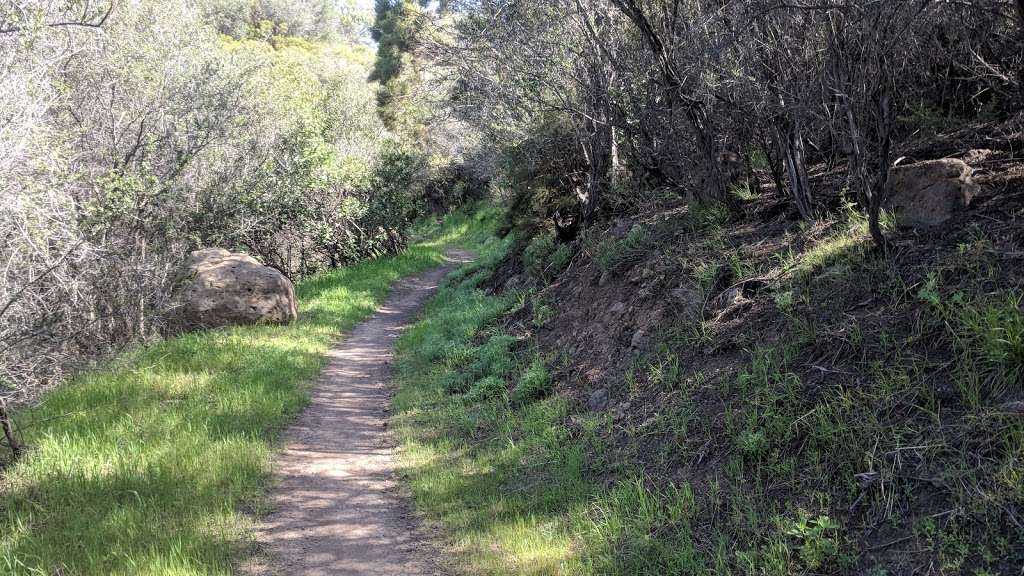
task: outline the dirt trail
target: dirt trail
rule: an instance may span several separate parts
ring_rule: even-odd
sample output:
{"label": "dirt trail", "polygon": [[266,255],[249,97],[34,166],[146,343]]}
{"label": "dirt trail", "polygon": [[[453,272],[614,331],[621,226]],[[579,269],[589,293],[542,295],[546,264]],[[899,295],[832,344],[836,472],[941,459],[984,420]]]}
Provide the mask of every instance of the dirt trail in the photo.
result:
{"label": "dirt trail", "polygon": [[393,471],[393,442],[386,426],[393,389],[391,379],[394,342],[452,268],[471,259],[465,252],[449,252],[450,264],[401,281],[374,316],[361,324],[332,349],[307,409],[286,434],[285,447],[275,461],[275,486],[272,492],[272,512],[262,520],[257,534],[266,558],[244,572],[281,575],[398,575],[407,576],[444,574],[443,566],[436,561],[428,538],[421,532],[407,502],[397,491]]}

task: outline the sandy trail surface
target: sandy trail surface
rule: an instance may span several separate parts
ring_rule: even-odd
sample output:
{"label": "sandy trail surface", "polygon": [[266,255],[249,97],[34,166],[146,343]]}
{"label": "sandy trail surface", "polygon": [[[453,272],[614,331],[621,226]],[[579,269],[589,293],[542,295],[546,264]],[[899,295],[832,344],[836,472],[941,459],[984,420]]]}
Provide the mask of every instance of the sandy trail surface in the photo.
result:
{"label": "sandy trail surface", "polygon": [[320,376],[308,407],[286,433],[284,448],[274,460],[275,483],[271,493],[271,512],[259,522],[257,534],[262,552],[258,561],[244,569],[247,573],[308,576],[387,575],[411,576],[445,574],[444,563],[438,560],[437,551],[414,517],[411,504],[398,489],[394,472],[394,442],[386,426],[393,394],[392,367],[395,339],[411,323],[448,272],[472,258],[465,252],[451,251],[449,264],[400,281],[374,316],[356,327],[328,352],[328,363]]}

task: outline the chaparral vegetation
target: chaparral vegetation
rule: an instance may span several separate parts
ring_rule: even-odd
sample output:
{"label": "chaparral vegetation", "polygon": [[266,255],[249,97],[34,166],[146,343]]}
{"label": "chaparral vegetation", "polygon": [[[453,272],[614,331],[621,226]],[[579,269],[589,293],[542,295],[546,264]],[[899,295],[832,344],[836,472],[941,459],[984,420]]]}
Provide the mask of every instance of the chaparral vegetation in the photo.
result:
{"label": "chaparral vegetation", "polygon": [[[372,312],[398,278],[440,264],[447,246],[471,247],[477,259],[450,275],[416,324],[398,342],[392,424],[401,476],[447,567],[459,574],[1017,575],[1024,558],[1024,0],[0,0],[0,574],[229,574],[247,565],[280,432],[301,412],[330,343]],[[182,325],[181,310],[197,306],[188,286],[207,271],[192,253],[243,262],[298,302],[296,321],[280,326]]]}

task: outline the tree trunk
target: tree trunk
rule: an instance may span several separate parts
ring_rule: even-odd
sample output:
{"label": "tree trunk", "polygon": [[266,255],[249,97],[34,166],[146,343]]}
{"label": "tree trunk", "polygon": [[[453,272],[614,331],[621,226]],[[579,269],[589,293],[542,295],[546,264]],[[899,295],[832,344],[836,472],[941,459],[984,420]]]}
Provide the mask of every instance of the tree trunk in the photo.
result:
{"label": "tree trunk", "polygon": [[696,136],[698,152],[702,162],[705,179],[704,186],[698,192],[698,198],[703,201],[710,199],[724,201],[734,208],[735,203],[729,200],[719,164],[718,149],[710,123],[702,102],[680,92],[684,89],[684,84],[673,64],[664,43],[647,17],[641,4],[634,0],[611,0],[612,4],[635,25],[648,47],[657,59],[665,85],[668,109],[674,110],[681,105]]}
{"label": "tree trunk", "polygon": [[609,91],[615,77],[614,72],[610,70],[600,54],[596,54],[593,61],[588,68],[590,97],[588,118],[584,122],[587,143],[583,146],[588,165],[588,170],[585,195],[580,198],[582,206],[581,213],[584,226],[588,225],[600,208],[604,196],[611,189],[617,162],[615,146],[615,132],[612,125],[612,112]]}
{"label": "tree trunk", "polygon": [[610,185],[612,191],[619,190],[622,185],[621,178],[622,178],[621,169],[620,157],[617,140],[618,132],[613,124],[610,128],[611,147]]}
{"label": "tree trunk", "polygon": [[703,164],[702,170],[704,177],[703,187],[698,192],[698,198],[702,201],[716,200],[721,201],[728,201],[726,186],[720,169],[718,148],[708,117],[701,105],[689,102],[686,106],[686,115],[695,133],[698,151]]}
{"label": "tree trunk", "polygon": [[[768,142],[768,136],[759,131],[759,145],[767,163],[774,183],[779,194],[784,193],[784,187],[782,174],[775,155],[772,151],[773,146]],[[777,141],[777,136],[772,137]],[[778,146],[773,147],[778,148]]]}
{"label": "tree trunk", "polygon": [[890,164],[891,146],[891,137],[894,121],[891,111],[889,96],[885,88],[877,101],[878,109],[877,114],[879,143],[878,141],[877,174],[875,180],[875,186],[872,192],[869,210],[869,231],[878,248],[884,251],[888,246],[887,241],[880,227],[880,212],[885,201]]}
{"label": "tree trunk", "polygon": [[5,399],[0,398],[0,426],[6,439],[13,458],[17,460],[21,455],[24,449],[16,436]]}
{"label": "tree trunk", "polygon": [[802,217],[807,220],[813,220],[814,216],[812,196],[806,169],[805,151],[801,131],[799,125],[788,120],[783,122],[783,128],[775,127],[775,137],[777,144],[780,148],[780,154],[783,159],[787,174],[790,192]]}
{"label": "tree trunk", "polygon": [[847,103],[846,117],[848,128],[848,135],[850,142],[848,157],[848,170],[847,177],[853,180],[856,186],[858,203],[865,211],[870,211],[871,197],[871,188],[866,171],[863,149],[860,133],[852,110]]}

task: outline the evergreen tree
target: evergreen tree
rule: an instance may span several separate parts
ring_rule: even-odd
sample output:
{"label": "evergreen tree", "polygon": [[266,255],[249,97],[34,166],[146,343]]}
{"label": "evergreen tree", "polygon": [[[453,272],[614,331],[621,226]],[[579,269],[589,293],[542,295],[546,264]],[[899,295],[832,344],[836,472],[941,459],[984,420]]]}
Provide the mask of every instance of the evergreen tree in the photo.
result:
{"label": "evergreen tree", "polygon": [[412,89],[421,79],[415,50],[429,12],[442,16],[449,12],[449,0],[375,0],[375,21],[370,33],[377,46],[377,59],[369,79],[380,83],[377,94],[378,112],[385,125],[394,130],[411,134],[422,128],[417,120],[416,107],[410,102]]}
{"label": "evergreen tree", "polygon": [[403,100],[408,96],[411,82],[415,79],[412,49],[419,26],[420,6],[416,0],[376,0],[374,25],[371,31],[372,38],[377,42],[377,58],[369,79],[380,84],[377,93],[378,112],[384,123],[394,130],[403,118]]}

